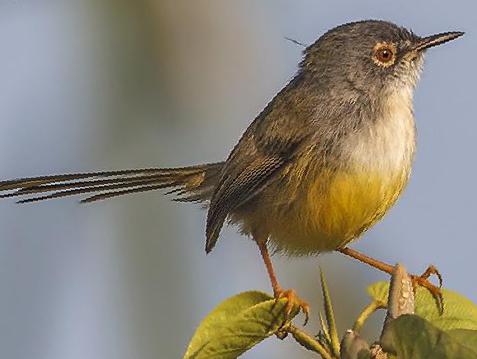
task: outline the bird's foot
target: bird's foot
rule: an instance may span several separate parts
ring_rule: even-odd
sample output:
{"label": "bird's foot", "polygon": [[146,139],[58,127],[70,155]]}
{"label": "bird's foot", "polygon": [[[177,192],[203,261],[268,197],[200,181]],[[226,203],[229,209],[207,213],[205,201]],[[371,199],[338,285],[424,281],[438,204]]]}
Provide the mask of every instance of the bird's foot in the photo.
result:
{"label": "bird's foot", "polygon": [[[436,301],[440,313],[442,314],[444,310],[444,304],[442,292],[442,277],[439,271],[431,264],[422,275],[411,275],[411,278],[413,285],[415,291],[418,285],[428,290],[432,295]],[[394,266],[383,262],[347,247],[338,249],[338,251],[359,261],[384,272],[392,275],[394,270]],[[429,281],[429,277],[433,275],[437,276],[439,283],[438,287]]]}
{"label": "bird's foot", "polygon": [[305,316],[304,326],[308,323],[309,318],[310,308],[309,304],[301,299],[293,289],[284,290],[282,289],[278,289],[274,291],[275,303],[277,303],[280,299],[284,298],[288,301],[285,307],[285,319],[284,324],[288,322],[290,318],[292,311],[294,307],[298,307],[303,313]]}
{"label": "bird's foot", "polygon": [[[436,301],[440,313],[442,314],[444,310],[444,304],[442,290],[442,285],[443,281],[440,273],[434,265],[430,265],[423,274],[419,276],[415,275],[411,275],[411,278],[413,285],[415,291],[418,285],[428,290],[433,297]],[[438,279],[439,283],[438,287],[428,280],[434,274]]]}

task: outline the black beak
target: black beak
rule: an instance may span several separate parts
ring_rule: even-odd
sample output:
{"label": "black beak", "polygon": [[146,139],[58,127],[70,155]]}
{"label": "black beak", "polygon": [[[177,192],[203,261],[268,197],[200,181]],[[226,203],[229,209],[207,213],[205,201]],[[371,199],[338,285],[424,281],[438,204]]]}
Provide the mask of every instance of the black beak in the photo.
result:
{"label": "black beak", "polygon": [[426,37],[421,39],[412,49],[413,51],[418,52],[447,42],[458,38],[464,35],[464,32],[445,32],[447,33],[442,33]]}

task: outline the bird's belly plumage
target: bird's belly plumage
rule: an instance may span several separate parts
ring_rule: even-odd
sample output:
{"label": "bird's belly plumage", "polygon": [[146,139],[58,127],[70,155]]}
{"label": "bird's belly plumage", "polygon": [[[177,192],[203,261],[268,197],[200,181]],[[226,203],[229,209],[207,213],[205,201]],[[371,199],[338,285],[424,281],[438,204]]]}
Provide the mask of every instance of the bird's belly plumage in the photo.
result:
{"label": "bird's belly plumage", "polygon": [[300,188],[300,193],[286,210],[281,209],[269,214],[272,219],[268,226],[271,241],[278,250],[294,255],[302,255],[334,250],[345,245],[357,237],[380,219],[395,202],[408,182],[415,150],[415,128],[411,107],[397,101],[389,103],[390,107],[389,116],[350,136],[344,143],[340,165],[332,170],[320,168],[314,173],[307,174],[310,179]]}
{"label": "bird's belly plumage", "polygon": [[[335,173],[332,178],[318,177],[313,185],[308,188],[307,193],[298,200],[286,211],[274,214],[270,212],[269,231],[271,240],[278,250],[294,255],[302,255],[334,250],[345,245],[353,240],[378,221],[395,202],[407,183],[409,171],[410,167],[401,169],[400,173],[390,174],[353,171]],[[328,183],[325,187],[322,183]]]}

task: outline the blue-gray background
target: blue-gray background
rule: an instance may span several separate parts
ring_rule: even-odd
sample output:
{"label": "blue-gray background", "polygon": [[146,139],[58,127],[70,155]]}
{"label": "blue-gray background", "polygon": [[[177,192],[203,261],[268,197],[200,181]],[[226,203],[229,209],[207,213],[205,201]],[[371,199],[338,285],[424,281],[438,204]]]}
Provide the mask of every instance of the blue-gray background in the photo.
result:
{"label": "blue-gray background", "polygon": [[[419,133],[418,153],[411,184],[395,208],[354,247],[390,262],[403,261],[410,271],[419,272],[432,262],[444,273],[446,284],[477,302],[475,279],[477,183],[475,130],[476,38],[475,1],[431,2],[375,0],[291,1],[160,0],[122,1],[6,0],[0,1],[0,178],[76,171],[187,164],[223,159],[252,119],[295,72],[301,49],[283,38],[290,37],[308,43],[336,24],[364,18],[383,18],[404,25],[422,35],[451,30],[467,31],[465,38],[429,51],[422,79],[414,99]],[[81,207],[74,199],[20,206],[4,200],[0,204],[0,357],[11,359],[74,359],[179,358],[200,319],[222,299],[246,289],[269,290],[269,283],[254,244],[227,228],[213,254],[204,256],[204,213],[199,208],[170,202],[158,193],[147,193]],[[319,300],[318,269],[321,265],[328,277],[342,331],[351,325],[351,320],[367,302],[365,286],[386,276],[337,254],[329,254],[314,258],[294,260],[275,258],[277,272],[284,286],[294,288],[313,305],[311,331],[316,331]],[[243,357],[313,358],[290,339],[280,342],[271,338]],[[372,336],[382,317],[378,316],[367,328],[367,335]]]}

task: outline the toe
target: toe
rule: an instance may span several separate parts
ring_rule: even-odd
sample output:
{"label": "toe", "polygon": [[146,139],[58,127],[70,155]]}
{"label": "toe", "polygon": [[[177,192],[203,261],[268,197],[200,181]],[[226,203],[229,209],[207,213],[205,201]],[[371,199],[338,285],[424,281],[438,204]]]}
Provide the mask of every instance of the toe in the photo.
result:
{"label": "toe", "polygon": [[443,295],[442,291],[440,287],[437,287],[433,284],[426,278],[421,276],[413,276],[412,279],[414,288],[416,289],[417,285],[418,285],[428,290],[435,300],[439,310],[439,314],[443,314],[444,310],[444,304]]}
{"label": "toe", "polygon": [[291,290],[286,290],[276,293],[276,301],[282,298],[287,298],[287,303],[285,309],[285,321],[288,321],[290,317],[294,307],[298,307],[305,315],[305,319],[304,326],[308,323],[309,318],[310,308],[309,304],[301,299],[294,290],[290,289]]}

